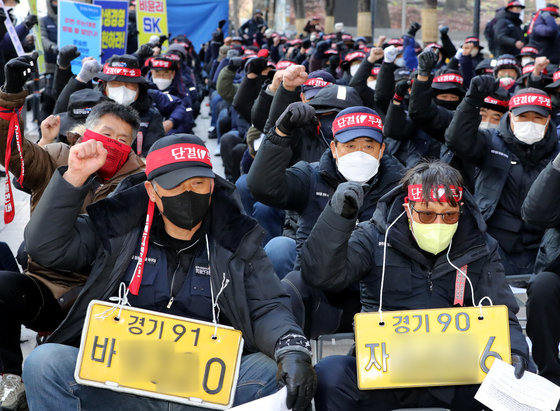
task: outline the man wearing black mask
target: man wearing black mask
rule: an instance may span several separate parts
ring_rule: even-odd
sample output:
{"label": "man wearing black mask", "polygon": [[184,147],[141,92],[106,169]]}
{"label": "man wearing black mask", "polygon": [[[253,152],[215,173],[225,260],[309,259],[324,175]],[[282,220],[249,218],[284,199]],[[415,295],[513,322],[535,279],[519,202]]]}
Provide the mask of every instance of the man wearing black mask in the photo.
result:
{"label": "man wearing black mask", "polygon": [[160,138],[152,147],[146,158],[146,179],[132,178],[124,182],[121,190],[90,208],[88,216],[80,216],[78,205],[90,186],[89,176],[105,163],[108,154],[101,144],[91,141],[74,146],[70,152],[68,171],[59,170],[52,179],[26,230],[26,240],[29,252],[45,264],[77,268],[93,266],[87,285],[83,289],[72,312],[44,344],[26,359],[24,380],[28,388],[28,402],[31,410],[56,409],[79,402],[84,409],[104,409],[115,404],[127,409],[169,409],[170,402],[80,385],[78,390],[71,389],[78,352],[76,345],[83,327],[87,304],[93,299],[108,299],[127,287],[128,302],[134,307],[148,310],[154,314],[171,314],[192,321],[202,321],[213,328],[225,323],[242,332],[245,355],[241,357],[239,379],[229,387],[235,391],[234,406],[276,392],[276,375],[279,384],[287,386],[287,408],[304,411],[313,397],[316,384],[309,343],[287,308],[279,283],[261,246],[262,231],[255,221],[242,214],[232,185],[213,173],[209,152],[199,137],[181,134]]}

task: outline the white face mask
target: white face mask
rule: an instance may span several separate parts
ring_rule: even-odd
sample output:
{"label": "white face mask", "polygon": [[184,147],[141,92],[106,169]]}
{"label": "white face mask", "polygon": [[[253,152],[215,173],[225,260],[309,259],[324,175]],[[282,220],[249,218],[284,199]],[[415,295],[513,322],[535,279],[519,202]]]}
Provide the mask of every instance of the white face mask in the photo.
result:
{"label": "white face mask", "polygon": [[133,103],[136,97],[137,91],[131,90],[124,86],[120,86],[118,87],[107,87],[107,94],[109,98],[120,104],[127,106]]}
{"label": "white face mask", "polygon": [[159,90],[165,90],[171,85],[172,81],[172,79],[157,78],[153,78],[152,80],[154,84],[158,87]]}
{"label": "white face mask", "polygon": [[494,124],[487,121],[485,122],[481,122],[479,126],[479,130],[490,130],[497,129],[499,125],[498,124]]}
{"label": "white face mask", "polygon": [[347,181],[351,181],[361,183],[365,183],[374,177],[377,173],[379,166],[379,160],[376,158],[362,151],[357,151],[346,154],[340,157],[339,158],[338,153],[336,150],[337,158],[337,167],[339,172],[345,177]]}
{"label": "white face mask", "polygon": [[545,135],[546,127],[548,124],[548,122],[544,125],[529,121],[519,122],[514,120],[514,128],[513,132],[515,137],[522,142],[529,145],[535,144],[543,139]]}
{"label": "white face mask", "polygon": [[354,64],[350,66],[350,72],[351,76],[354,76],[358,70],[360,64]]}
{"label": "white face mask", "polygon": [[367,85],[370,89],[375,90],[377,80],[372,80],[367,82]]}
{"label": "white face mask", "polygon": [[395,59],[394,64],[398,67],[403,67],[405,66],[405,62],[403,57],[399,57]]}
{"label": "white face mask", "polygon": [[531,64],[534,63],[535,59],[535,58],[529,56],[525,56],[521,58],[521,66],[523,67],[527,65],[527,64]]}
{"label": "white face mask", "polygon": [[506,90],[508,90],[514,86],[515,84],[515,79],[512,78],[512,77],[506,76],[508,77],[501,77],[499,80],[499,82],[500,86]]}

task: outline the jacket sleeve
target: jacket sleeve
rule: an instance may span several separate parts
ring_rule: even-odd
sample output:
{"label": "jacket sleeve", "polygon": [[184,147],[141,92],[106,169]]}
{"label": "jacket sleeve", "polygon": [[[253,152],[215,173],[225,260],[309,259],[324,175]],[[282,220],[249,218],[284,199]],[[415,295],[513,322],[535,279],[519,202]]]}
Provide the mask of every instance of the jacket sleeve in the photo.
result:
{"label": "jacket sleeve", "polygon": [[303,246],[301,253],[301,274],[305,281],[312,286],[327,291],[337,291],[345,288],[352,283],[361,279],[368,273],[373,265],[373,251],[377,245],[373,239],[369,221],[361,224],[356,228],[356,219],[347,219],[335,213],[329,202],[319,217],[309,236]]}
{"label": "jacket sleeve", "polygon": [[265,127],[269,114],[271,106],[273,101],[274,95],[269,92],[265,88],[260,91],[259,95],[255,101],[251,110],[251,121],[255,128],[256,128],[262,132],[264,132]]}
{"label": "jacket sleeve", "polygon": [[441,34],[440,36],[442,43],[445,56],[443,57],[451,58],[455,55],[457,50],[452,41],[447,33],[445,34]]}
{"label": "jacket sleeve", "polygon": [[483,130],[477,130],[480,123],[480,109],[463,100],[458,107],[448,128],[445,133],[445,143],[454,153],[462,159],[476,165],[480,164],[483,160],[487,153],[490,142],[491,135],[489,131]]}
{"label": "jacket sleeve", "polygon": [[92,88],[92,82],[85,83],[78,81],[75,77],[70,79],[60,94],[57,98],[53,114],[58,114],[62,112],[66,112],[68,104],[69,98],[74,92],[80,90],[88,88]]}
{"label": "jacket sleeve", "polygon": [[541,15],[538,17],[533,29],[533,33],[541,37],[550,38],[555,38],[558,33],[558,27],[553,16],[549,14],[545,17]]}
{"label": "jacket sleeve", "polygon": [[293,154],[291,147],[286,145],[290,143],[289,138],[276,136],[272,130],[266,137],[258,150],[247,176],[247,184],[254,198],[264,204],[274,207],[291,210],[300,211],[304,209],[307,203],[307,197],[309,189],[309,182],[310,178],[303,161],[287,169]]}
{"label": "jacket sleeve", "polygon": [[498,243],[494,240],[490,240],[489,245],[491,252],[489,258],[486,264],[483,268],[480,279],[476,285],[474,293],[475,293],[476,305],[485,296],[490,297],[493,305],[504,305],[508,307],[511,348],[512,353],[518,354],[528,360],[529,358],[529,349],[523,332],[516,315],[519,311],[519,307],[511,290],[506,280],[504,270],[500,258],[498,250]]}
{"label": "jacket sleeve", "polygon": [[42,44],[45,51],[50,51],[50,49],[52,45],[56,45],[56,43],[54,43],[48,39],[48,34],[46,26],[47,23],[45,18],[40,18],[39,20],[40,32],[42,40]]}
{"label": "jacket sleeve", "polygon": [[245,75],[233,99],[233,106],[237,111],[241,117],[243,117],[246,121],[251,122],[251,110],[255,101],[259,94],[262,85],[262,81],[259,77],[251,79],[246,76]]}
{"label": "jacket sleeve", "polygon": [[376,109],[380,115],[384,116],[387,112],[395,91],[394,71],[398,68],[394,63],[383,63],[378,74],[375,92],[375,105]]}
{"label": "jacket sleeve", "polygon": [[84,199],[91,189],[90,182],[81,187],[74,187],[63,178],[63,169],[57,169],[53,176],[24,231],[24,237],[28,254],[37,262],[45,267],[76,272],[82,272],[88,270],[95,257],[99,244],[92,224],[89,217],[80,213]]}
{"label": "jacket sleeve", "polygon": [[465,90],[468,90],[470,83],[472,79],[475,75],[473,60],[471,56],[467,56],[461,55],[459,59],[460,66],[460,70],[463,77],[464,84]]}
{"label": "jacket sleeve", "polygon": [[60,96],[66,85],[70,80],[73,76],[72,70],[70,66],[66,69],[62,69],[57,65],[56,65],[54,74],[54,78],[52,92],[52,96]]}
{"label": "jacket sleeve", "polygon": [[373,64],[366,59],[361,62],[357,71],[350,81],[349,86],[353,87],[359,94],[361,98],[365,105],[375,110],[375,94],[374,90],[370,89],[367,84],[368,77],[369,77],[373,68]]}
{"label": "jacket sleeve", "polygon": [[270,130],[274,128],[277,120],[287,107],[291,103],[300,101],[300,91],[299,87],[294,91],[289,91],[284,88],[282,83],[275,94],[270,109],[268,118],[266,123],[264,132],[266,133]]}
{"label": "jacket sleeve", "polygon": [[217,85],[216,89],[221,98],[229,104],[232,104],[235,95],[237,90],[233,82],[235,76],[235,72],[231,71],[226,65],[220,72],[218,76]]}
{"label": "jacket sleeve", "polygon": [[554,161],[547,165],[535,180],[532,185],[525,199],[521,210],[523,219],[528,223],[532,224],[545,228],[552,228],[560,225],[560,209],[557,205],[556,197],[560,191],[560,169],[556,164],[559,162],[558,157]]}
{"label": "jacket sleeve", "polygon": [[410,96],[409,109],[409,114],[412,120],[426,131],[432,137],[440,142],[444,142],[444,134],[452,119],[452,112],[444,108],[437,105],[432,98],[431,79],[428,81],[421,81],[416,79],[413,84]]}
{"label": "jacket sleeve", "polygon": [[400,141],[406,141],[411,139],[416,129],[416,125],[414,123],[408,116],[402,104],[397,105],[392,102],[391,103],[384,122],[384,126],[383,130],[384,136]]}

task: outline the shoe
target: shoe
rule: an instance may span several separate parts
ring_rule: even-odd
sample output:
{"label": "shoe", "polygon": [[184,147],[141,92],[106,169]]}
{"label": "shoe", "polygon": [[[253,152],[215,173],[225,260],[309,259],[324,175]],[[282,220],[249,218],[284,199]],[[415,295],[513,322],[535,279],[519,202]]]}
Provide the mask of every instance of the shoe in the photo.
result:
{"label": "shoe", "polygon": [[220,146],[218,145],[215,149],[213,153],[214,156],[221,156]]}
{"label": "shoe", "polygon": [[26,395],[24,385],[21,377],[13,374],[3,374],[0,384],[0,405],[2,410],[17,411],[27,409]]}
{"label": "shoe", "polygon": [[217,138],[217,134],[216,130],[214,126],[213,126],[209,128],[208,133],[208,139],[215,139]]}

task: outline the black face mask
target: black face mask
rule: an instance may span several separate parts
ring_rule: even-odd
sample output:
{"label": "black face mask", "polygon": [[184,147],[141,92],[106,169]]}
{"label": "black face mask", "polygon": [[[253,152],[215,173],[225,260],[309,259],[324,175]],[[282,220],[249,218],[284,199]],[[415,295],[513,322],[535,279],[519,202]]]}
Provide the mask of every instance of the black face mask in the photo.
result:
{"label": "black face mask", "polygon": [[435,100],[436,104],[447,109],[452,111],[456,110],[461,101],[457,100],[459,101],[448,101],[440,100],[436,98]]}
{"label": "black face mask", "polygon": [[57,14],[57,5],[55,5],[51,3],[51,7],[54,13]]}
{"label": "black face mask", "polygon": [[163,215],[175,225],[185,229],[190,230],[202,221],[206,215],[209,207],[210,193],[206,194],[200,194],[190,191],[186,191],[178,195],[166,197],[160,197],[163,205]]}

